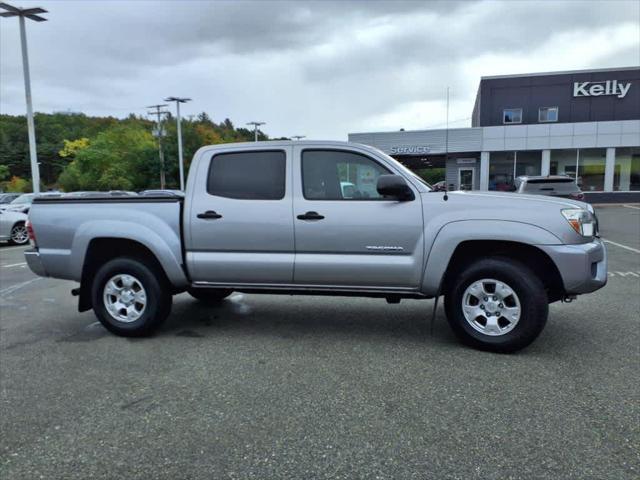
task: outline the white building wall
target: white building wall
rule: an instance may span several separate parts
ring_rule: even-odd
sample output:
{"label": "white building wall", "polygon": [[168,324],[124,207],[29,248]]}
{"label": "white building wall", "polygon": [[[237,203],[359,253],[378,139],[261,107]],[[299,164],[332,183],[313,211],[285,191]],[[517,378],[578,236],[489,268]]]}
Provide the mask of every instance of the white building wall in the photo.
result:
{"label": "white building wall", "polygon": [[[477,166],[476,181],[481,189],[485,189],[485,174],[487,178],[491,152],[508,151],[542,150],[542,173],[549,173],[549,160],[552,150],[563,149],[607,148],[605,175],[605,191],[612,191],[616,147],[640,147],[640,120],[540,124],[478,127],[449,130],[447,139],[447,131],[443,129],[437,130],[405,131],[349,134],[349,141],[366,144],[379,148],[387,154],[410,154],[411,152],[397,150],[409,147],[421,147],[423,154],[463,153],[467,152],[476,154],[482,152],[480,162]],[[629,189],[631,163],[619,159],[620,167],[620,190]],[[559,167],[570,164],[573,160],[567,159]],[[482,158],[489,159],[486,164],[482,164]]]}

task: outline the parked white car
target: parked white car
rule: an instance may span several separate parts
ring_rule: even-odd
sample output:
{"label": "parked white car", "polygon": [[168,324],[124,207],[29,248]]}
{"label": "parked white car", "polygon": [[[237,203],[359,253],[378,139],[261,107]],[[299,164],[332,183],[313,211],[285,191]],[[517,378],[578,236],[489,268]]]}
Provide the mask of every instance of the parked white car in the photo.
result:
{"label": "parked white car", "polygon": [[28,217],[26,214],[4,210],[0,210],[0,241],[8,241],[13,244],[20,245],[24,245],[29,241],[26,223]]}
{"label": "parked white car", "polygon": [[5,211],[12,212],[28,213],[34,198],[36,194],[30,193],[28,194],[23,194],[19,196],[13,200],[8,204],[2,205],[1,209]]}

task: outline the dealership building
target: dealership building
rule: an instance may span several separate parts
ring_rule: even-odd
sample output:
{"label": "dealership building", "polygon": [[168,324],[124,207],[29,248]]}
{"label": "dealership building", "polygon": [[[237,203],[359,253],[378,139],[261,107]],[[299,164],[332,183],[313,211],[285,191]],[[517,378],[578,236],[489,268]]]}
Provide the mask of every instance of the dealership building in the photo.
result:
{"label": "dealership building", "polygon": [[474,190],[511,190],[516,176],[566,174],[578,179],[579,186],[592,197],[619,196],[628,202],[640,194],[613,195],[606,192],[640,192],[640,67],[604,69],[481,77],[472,114],[472,127],[468,128],[360,133],[349,133],[349,140],[379,148],[412,169],[445,168],[448,188]]}

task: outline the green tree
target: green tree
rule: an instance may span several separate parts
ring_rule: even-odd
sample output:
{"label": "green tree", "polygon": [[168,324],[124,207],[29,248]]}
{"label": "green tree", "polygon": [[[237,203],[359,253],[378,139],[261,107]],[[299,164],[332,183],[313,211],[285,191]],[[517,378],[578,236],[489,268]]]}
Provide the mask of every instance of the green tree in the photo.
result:
{"label": "green tree", "polygon": [[75,158],[65,169],[59,179],[59,183],[65,191],[80,190],[143,189],[157,184],[153,181],[157,172],[156,147],[154,140],[150,132],[138,125],[125,125],[121,124],[112,127],[97,135],[88,146],[77,151]]}
{"label": "green tree", "polygon": [[10,170],[8,166],[6,165],[0,165],[0,181],[5,180],[10,176]]}

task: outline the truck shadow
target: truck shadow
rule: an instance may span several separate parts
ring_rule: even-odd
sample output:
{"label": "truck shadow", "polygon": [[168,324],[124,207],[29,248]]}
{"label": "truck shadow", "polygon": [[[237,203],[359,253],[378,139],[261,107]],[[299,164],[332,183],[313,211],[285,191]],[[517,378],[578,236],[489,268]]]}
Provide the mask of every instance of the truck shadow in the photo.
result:
{"label": "truck shadow", "polygon": [[297,338],[319,336],[362,337],[408,342],[458,344],[446,323],[442,306],[439,307],[432,335],[430,331],[430,318],[433,305],[432,301],[405,300],[399,305],[387,305],[384,299],[364,298],[288,296],[280,295],[255,295],[235,294],[216,305],[209,306],[183,295],[175,297],[172,314],[158,334],[197,338],[223,333],[273,336],[281,338]]}

